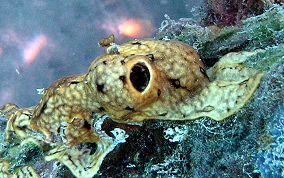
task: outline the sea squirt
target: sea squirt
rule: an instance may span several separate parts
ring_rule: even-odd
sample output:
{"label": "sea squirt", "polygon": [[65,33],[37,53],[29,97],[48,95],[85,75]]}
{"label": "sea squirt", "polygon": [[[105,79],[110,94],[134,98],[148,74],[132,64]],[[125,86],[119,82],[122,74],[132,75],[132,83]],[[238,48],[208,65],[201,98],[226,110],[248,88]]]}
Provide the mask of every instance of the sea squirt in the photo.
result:
{"label": "sea squirt", "polygon": [[[140,123],[146,119],[181,120],[190,120],[202,117],[209,117],[215,120],[219,121],[231,115],[244,105],[253,94],[261,80],[261,71],[239,65],[256,52],[249,52],[229,53],[218,61],[213,67],[206,71],[206,67],[193,47],[177,41],[162,41],[151,39],[140,39],[120,45],[112,43],[103,45],[108,46],[106,54],[99,56],[91,65],[87,73],[60,79],[46,89],[37,106],[30,108],[19,109],[16,105],[10,104],[3,105],[0,110],[8,119],[5,138],[10,139],[14,134],[24,142],[31,141],[41,145],[49,145],[49,149],[45,156],[46,161],[57,159],[68,167],[76,177],[91,177],[97,173],[104,158],[118,143],[116,139],[107,135],[99,126],[104,121],[100,119],[107,115],[114,121],[120,123],[131,124]],[[6,168],[10,165],[6,161],[0,161],[4,171],[0,171],[0,175],[10,175]],[[81,144],[85,143],[97,143],[96,151],[92,154],[92,149]],[[112,132],[116,135],[127,137],[123,130]],[[34,170],[30,167],[20,170],[31,170],[25,174],[35,175]],[[96,118],[95,114],[101,117]]]}

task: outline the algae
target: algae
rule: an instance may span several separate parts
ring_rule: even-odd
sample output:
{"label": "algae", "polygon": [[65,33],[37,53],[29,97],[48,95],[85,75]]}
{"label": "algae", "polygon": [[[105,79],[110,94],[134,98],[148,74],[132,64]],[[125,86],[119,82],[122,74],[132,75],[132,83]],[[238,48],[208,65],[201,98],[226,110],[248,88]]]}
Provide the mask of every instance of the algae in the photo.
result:
{"label": "algae", "polygon": [[279,45],[284,42],[284,15],[283,4],[281,5],[273,5],[273,7],[265,11],[263,14],[243,20],[242,25],[236,26],[228,26],[224,27],[216,26],[203,26],[197,21],[190,19],[183,18],[178,21],[171,20],[169,16],[165,16],[166,20],[162,23],[162,27],[160,28],[156,38],[166,40],[176,40],[181,41],[193,46],[197,49],[199,54],[208,66],[212,66],[220,57],[230,52],[235,52],[244,50],[247,51],[275,46]]}

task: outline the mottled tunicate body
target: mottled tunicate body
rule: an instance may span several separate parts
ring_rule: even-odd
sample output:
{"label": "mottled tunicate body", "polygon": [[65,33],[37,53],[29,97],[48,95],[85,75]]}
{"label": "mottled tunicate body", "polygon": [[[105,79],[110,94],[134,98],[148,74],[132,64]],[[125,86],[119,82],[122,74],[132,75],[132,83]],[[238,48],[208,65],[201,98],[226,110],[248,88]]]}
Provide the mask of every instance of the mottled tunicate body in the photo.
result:
{"label": "mottled tunicate body", "polygon": [[[190,120],[202,117],[209,117],[215,120],[219,121],[231,115],[244,105],[253,94],[261,79],[261,73],[257,70],[240,65],[249,56],[254,54],[254,52],[231,53],[223,57],[211,68],[207,70],[195,49],[183,43],[175,41],[162,41],[150,39],[142,39],[119,45],[107,42],[103,43],[108,47],[105,54],[98,57],[91,65],[87,73],[75,76],[66,77],[58,80],[45,90],[38,104],[34,107],[19,109],[15,104],[7,104],[1,107],[0,111],[9,119],[6,129],[6,138],[10,139],[13,135],[24,141],[32,141],[43,147],[47,144],[50,149],[44,156],[47,161],[57,159],[69,168],[76,177],[92,177],[97,173],[104,158],[119,142],[114,138],[109,136],[101,127],[107,114],[113,121],[127,124],[140,123],[147,119],[180,120]],[[13,175],[8,172],[9,163],[0,160],[0,175]],[[34,170],[30,167],[24,167],[18,171],[22,174],[37,176]],[[128,137],[123,131],[119,132],[116,130],[113,135],[124,140]],[[96,143],[96,152],[90,148],[83,143]]]}
{"label": "mottled tunicate body", "polygon": [[[179,103],[184,102],[186,98],[194,95],[210,82],[205,72],[206,68],[196,52],[193,48],[185,44],[178,42],[160,41],[149,39],[144,40],[139,40],[127,43],[120,46],[115,46],[117,53],[111,54],[106,54],[97,58],[92,64],[86,76],[87,84],[96,95],[94,95],[94,101],[98,101],[102,111],[109,115],[118,122],[123,122],[130,123],[143,121],[144,119],[161,118],[172,118],[175,112],[179,110]],[[98,109],[96,112],[100,112]]]}

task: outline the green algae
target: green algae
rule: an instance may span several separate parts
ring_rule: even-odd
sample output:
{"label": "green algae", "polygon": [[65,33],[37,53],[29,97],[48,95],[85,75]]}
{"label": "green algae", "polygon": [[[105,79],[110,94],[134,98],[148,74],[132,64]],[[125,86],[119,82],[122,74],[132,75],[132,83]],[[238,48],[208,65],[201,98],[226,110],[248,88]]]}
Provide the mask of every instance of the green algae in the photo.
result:
{"label": "green algae", "polygon": [[282,44],[281,44],[277,46],[267,47],[266,48],[262,50],[258,50],[257,54],[250,57],[249,58],[244,64],[245,65],[249,67],[250,67],[261,70],[262,71],[269,71],[273,65],[274,65],[280,62],[284,59],[283,57],[284,51],[284,45]]}
{"label": "green algae", "polygon": [[0,151],[1,159],[10,162],[10,166],[9,170],[13,172],[15,172],[21,167],[27,165],[33,165],[39,160],[43,160],[43,153],[41,149],[35,144],[31,143],[27,143],[22,146],[18,144],[15,144],[7,145],[8,147],[4,150],[2,150]]}
{"label": "green algae", "polygon": [[284,12],[283,5],[275,5],[275,6],[268,10],[264,13],[258,16],[249,18],[245,20],[243,20],[243,29],[248,32],[250,42],[249,48],[261,48],[274,45],[277,45],[284,42]]}
{"label": "green algae", "polygon": [[177,21],[171,20],[167,15],[165,22],[161,23],[164,25],[158,30],[157,39],[170,40],[168,39],[181,41],[195,47],[203,60],[210,66],[221,57],[229,52],[244,51],[249,51],[266,48],[269,46],[277,46],[284,42],[284,14],[283,5],[274,5],[272,8],[260,15],[243,20],[242,25],[236,26],[221,27],[215,26],[203,27],[191,19],[184,18]]}

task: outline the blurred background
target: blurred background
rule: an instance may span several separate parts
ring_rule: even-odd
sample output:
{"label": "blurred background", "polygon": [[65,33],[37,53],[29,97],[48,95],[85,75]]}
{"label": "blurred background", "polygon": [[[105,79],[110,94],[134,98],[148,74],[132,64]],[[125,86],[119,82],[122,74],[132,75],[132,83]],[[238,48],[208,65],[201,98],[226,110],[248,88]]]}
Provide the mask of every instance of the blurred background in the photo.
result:
{"label": "blurred background", "polygon": [[180,0],[178,1],[168,0],[71,0],[67,1],[63,0],[52,0],[48,1],[40,0],[33,0],[29,1],[19,0],[1,0],[0,13],[0,105],[8,102],[17,104],[20,107],[28,107],[36,105],[40,97],[36,89],[46,88],[58,79],[63,77],[85,73],[93,60],[99,55],[104,54],[104,49],[98,46],[97,42],[103,37],[107,37],[111,34],[115,34],[115,42],[119,44],[138,38],[153,37],[160,26],[161,22],[165,19],[164,15],[168,14],[171,19],[177,20],[183,17],[192,17],[191,8],[202,5],[202,0],[195,1],[189,0]]}

